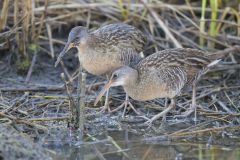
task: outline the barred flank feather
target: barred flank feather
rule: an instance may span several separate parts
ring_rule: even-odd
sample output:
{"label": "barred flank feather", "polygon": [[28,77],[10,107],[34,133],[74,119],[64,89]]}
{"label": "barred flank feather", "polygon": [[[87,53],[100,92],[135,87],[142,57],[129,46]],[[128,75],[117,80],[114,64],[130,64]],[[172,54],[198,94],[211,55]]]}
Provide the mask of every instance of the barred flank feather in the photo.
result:
{"label": "barred flank feather", "polygon": [[123,66],[117,69],[113,72],[112,77],[118,77],[111,80],[114,86],[122,85],[127,94],[134,99],[142,101],[151,100],[157,98],[168,98],[173,99],[181,93],[184,89],[195,85],[201,77],[204,74],[213,66],[217,64],[222,59],[212,59],[207,56],[206,53],[200,50],[185,48],[170,49],[157,52],[141,60],[134,68],[127,66]]}
{"label": "barred flank feather", "polygon": [[167,84],[168,88],[172,93],[173,90],[177,96],[183,88],[190,86],[198,81],[202,75],[206,73],[209,69],[211,67],[217,64],[217,63],[222,60],[218,59],[213,61],[207,57],[205,52],[196,49],[184,48],[180,48],[178,49],[169,49],[157,52],[151,55],[140,61],[137,67],[139,75],[149,74],[149,72],[153,72],[158,73],[158,81],[162,81],[164,85]]}

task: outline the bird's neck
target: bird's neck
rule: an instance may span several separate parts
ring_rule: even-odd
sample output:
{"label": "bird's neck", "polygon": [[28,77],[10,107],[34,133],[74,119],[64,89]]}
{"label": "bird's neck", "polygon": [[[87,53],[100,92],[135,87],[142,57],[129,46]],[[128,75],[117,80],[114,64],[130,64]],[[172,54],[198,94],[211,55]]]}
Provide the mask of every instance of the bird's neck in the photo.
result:
{"label": "bird's neck", "polygon": [[141,82],[138,76],[139,76],[137,72],[137,70],[134,76],[134,73],[129,79],[127,82],[123,87],[126,93],[132,98],[136,100],[139,100],[140,96],[141,88],[140,84]]}
{"label": "bird's neck", "polygon": [[82,38],[81,39],[79,45],[77,47],[78,52],[79,56],[84,56],[84,55],[86,52],[89,45],[89,41],[91,41],[90,38],[89,34],[87,32],[86,35]]}
{"label": "bird's neck", "polygon": [[95,34],[91,33],[89,33],[86,40],[87,40],[88,45],[90,46],[94,46],[100,44],[98,43],[103,43],[103,41],[100,37]]}

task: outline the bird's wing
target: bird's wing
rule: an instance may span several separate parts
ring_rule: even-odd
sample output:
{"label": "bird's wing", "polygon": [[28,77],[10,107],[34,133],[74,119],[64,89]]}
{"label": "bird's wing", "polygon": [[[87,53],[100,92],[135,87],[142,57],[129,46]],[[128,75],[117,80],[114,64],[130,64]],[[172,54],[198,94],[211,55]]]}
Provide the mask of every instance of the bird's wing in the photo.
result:
{"label": "bird's wing", "polygon": [[[198,79],[203,72],[211,62],[208,58],[204,57],[205,53],[199,50],[193,49],[184,48],[181,48],[177,49],[170,49],[162,51],[160,51],[151,55],[147,57],[138,63],[137,67],[139,72],[145,72],[146,69],[150,70],[148,69],[159,71],[160,74],[164,71],[168,71],[170,75],[171,74],[183,75],[184,74],[180,72],[184,72],[185,75],[187,80],[187,83],[190,83]],[[176,70],[176,73],[173,71],[170,72],[169,70]]]}
{"label": "bird's wing", "polygon": [[110,24],[102,27],[90,33],[94,35],[93,37],[97,37],[97,38],[100,43],[99,42],[97,46],[94,47],[98,47],[101,51],[106,53],[107,52],[111,54],[115,53],[119,54],[120,58],[123,63],[127,65],[136,64],[141,60],[139,53],[143,51],[147,40],[143,33],[141,31],[134,27],[123,23],[119,23],[115,24]]}
{"label": "bird's wing", "polygon": [[116,47],[123,48],[134,48],[138,53],[143,51],[146,44],[147,40],[146,36],[138,29],[133,26],[128,25],[123,23],[118,23],[114,24],[111,24],[101,27],[93,32],[91,33],[93,34],[100,38],[105,40],[105,43],[109,43],[111,45],[118,46]]}

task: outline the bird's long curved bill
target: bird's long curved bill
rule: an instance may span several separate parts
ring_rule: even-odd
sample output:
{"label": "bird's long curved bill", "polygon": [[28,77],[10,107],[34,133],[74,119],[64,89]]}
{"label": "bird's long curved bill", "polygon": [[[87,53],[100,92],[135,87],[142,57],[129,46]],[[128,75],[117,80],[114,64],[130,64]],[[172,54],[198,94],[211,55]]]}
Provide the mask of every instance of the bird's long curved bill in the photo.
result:
{"label": "bird's long curved bill", "polygon": [[72,43],[68,42],[67,43],[64,48],[59,55],[56,62],[55,63],[55,67],[57,67],[57,66],[66,52],[71,48],[72,48]]}
{"label": "bird's long curved bill", "polygon": [[112,81],[110,80],[103,88],[100,92],[96,99],[94,103],[94,106],[96,106],[98,102],[99,102],[101,98],[111,86],[112,85]]}

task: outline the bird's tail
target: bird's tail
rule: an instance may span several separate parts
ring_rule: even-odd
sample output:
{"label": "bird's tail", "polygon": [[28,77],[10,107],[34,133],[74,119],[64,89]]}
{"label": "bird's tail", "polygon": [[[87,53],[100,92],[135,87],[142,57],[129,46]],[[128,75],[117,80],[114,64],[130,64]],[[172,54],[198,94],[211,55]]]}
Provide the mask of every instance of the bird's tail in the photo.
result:
{"label": "bird's tail", "polygon": [[208,64],[207,67],[209,68],[219,63],[222,59],[218,59],[216,60],[215,60]]}

